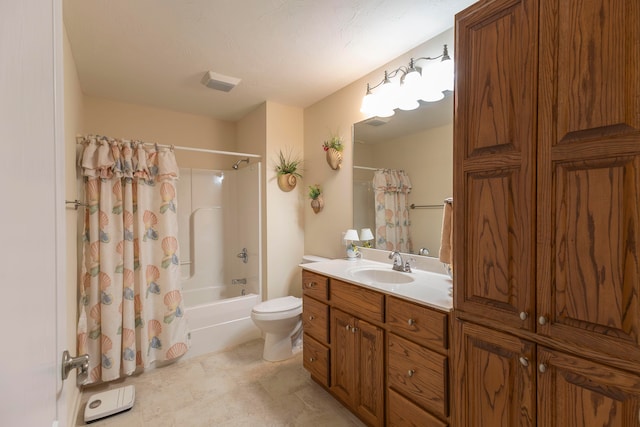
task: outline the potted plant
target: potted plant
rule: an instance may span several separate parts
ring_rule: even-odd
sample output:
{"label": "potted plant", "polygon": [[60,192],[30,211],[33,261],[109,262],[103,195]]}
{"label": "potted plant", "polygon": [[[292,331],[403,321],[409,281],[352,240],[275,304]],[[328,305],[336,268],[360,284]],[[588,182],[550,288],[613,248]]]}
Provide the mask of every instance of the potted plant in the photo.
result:
{"label": "potted plant", "polygon": [[277,174],[278,185],[282,191],[288,192],[294,189],[297,183],[297,178],[303,178],[299,171],[302,162],[303,161],[296,157],[292,157],[291,153],[286,154],[280,149],[278,160],[277,159],[275,170]]}
{"label": "potted plant", "polygon": [[344,146],[341,137],[337,135],[331,135],[330,139],[323,142],[323,148],[326,153],[326,159],[331,168],[334,170],[340,169],[342,161],[342,153]]}
{"label": "potted plant", "polygon": [[322,191],[319,185],[315,185],[309,186],[309,191],[308,195],[311,200],[311,206],[313,210],[316,214],[323,209],[324,203],[322,195]]}

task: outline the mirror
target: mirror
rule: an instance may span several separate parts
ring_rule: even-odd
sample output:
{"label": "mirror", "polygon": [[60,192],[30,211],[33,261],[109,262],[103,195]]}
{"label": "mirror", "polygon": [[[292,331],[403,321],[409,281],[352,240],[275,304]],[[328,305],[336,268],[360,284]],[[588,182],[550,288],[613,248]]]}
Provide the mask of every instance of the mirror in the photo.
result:
{"label": "mirror", "polygon": [[373,248],[389,250],[376,227],[375,218],[376,205],[373,184],[374,172],[379,169],[405,170],[413,187],[408,196],[410,223],[409,234],[412,244],[412,253],[437,257],[439,252],[444,200],[452,196],[453,188],[453,93],[447,92],[445,98],[437,102],[421,104],[418,109],[410,111],[397,110],[394,116],[387,118],[374,117],[355,124],[353,130],[354,147],[353,166],[353,223],[355,229],[370,228],[377,240],[370,242]]}

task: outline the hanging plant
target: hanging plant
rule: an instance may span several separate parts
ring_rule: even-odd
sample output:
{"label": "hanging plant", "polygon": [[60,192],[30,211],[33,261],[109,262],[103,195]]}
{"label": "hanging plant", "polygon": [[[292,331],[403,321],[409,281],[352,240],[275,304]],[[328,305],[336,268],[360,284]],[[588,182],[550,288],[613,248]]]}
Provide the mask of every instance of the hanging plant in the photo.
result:
{"label": "hanging plant", "polygon": [[326,158],[327,162],[333,170],[340,169],[342,162],[342,153],[344,146],[341,137],[337,135],[331,135],[330,139],[323,142],[323,148],[326,153]]}
{"label": "hanging plant", "polygon": [[317,185],[309,186],[309,191],[308,195],[311,200],[311,206],[315,214],[317,214],[323,209],[324,203],[322,195],[322,191],[319,185],[315,184]]}
{"label": "hanging plant", "polygon": [[302,160],[297,157],[292,157],[291,151],[286,155],[281,149],[276,163],[275,170],[277,174],[278,184],[279,188],[283,191],[288,192],[294,189],[297,183],[297,179],[303,177],[300,173]]}

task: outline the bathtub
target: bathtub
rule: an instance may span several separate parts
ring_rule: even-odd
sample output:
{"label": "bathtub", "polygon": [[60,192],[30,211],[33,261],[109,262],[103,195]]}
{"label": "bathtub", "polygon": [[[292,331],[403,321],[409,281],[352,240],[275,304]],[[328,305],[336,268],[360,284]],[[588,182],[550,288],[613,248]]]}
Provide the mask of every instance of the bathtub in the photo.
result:
{"label": "bathtub", "polygon": [[[212,352],[217,352],[261,337],[261,331],[256,327],[251,319],[251,309],[260,302],[260,295],[252,293],[241,295],[242,288],[226,286],[214,286],[182,291],[185,304],[185,313],[190,331],[191,341],[191,348],[183,358],[189,358]],[[238,294],[230,297],[229,292],[233,292]],[[204,300],[213,302],[199,303]]]}

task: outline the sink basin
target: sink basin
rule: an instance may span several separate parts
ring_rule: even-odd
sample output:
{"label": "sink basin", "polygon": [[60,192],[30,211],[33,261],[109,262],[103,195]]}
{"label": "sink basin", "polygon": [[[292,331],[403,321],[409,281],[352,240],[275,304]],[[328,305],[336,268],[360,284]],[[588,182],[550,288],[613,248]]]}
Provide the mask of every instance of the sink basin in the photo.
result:
{"label": "sink basin", "polygon": [[362,268],[357,268],[350,270],[350,273],[354,279],[365,282],[370,282],[382,284],[404,284],[414,282],[414,278],[407,273],[397,271],[387,268],[364,267]]}

